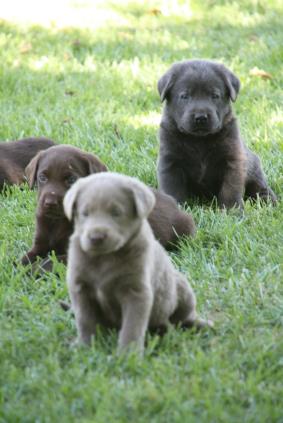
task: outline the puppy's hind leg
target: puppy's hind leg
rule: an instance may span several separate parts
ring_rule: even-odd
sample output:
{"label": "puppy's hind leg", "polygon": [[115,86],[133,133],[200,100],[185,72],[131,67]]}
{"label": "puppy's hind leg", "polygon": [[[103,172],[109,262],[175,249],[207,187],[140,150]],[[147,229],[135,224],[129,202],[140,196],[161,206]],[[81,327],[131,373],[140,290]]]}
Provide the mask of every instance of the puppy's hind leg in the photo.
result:
{"label": "puppy's hind leg", "polygon": [[276,205],[277,201],[277,198],[275,194],[270,187],[263,183],[259,183],[258,181],[247,182],[249,183],[246,186],[245,199],[250,199],[254,201],[256,201],[258,197],[262,202],[266,203],[270,200],[273,205]]}
{"label": "puppy's hind leg", "polygon": [[260,159],[253,153],[249,150],[249,164],[248,175],[245,188],[245,198],[249,198],[255,200],[258,198],[264,202],[271,201],[274,206],[277,202],[277,198],[275,194],[272,190],[268,185],[264,174],[261,167]]}
{"label": "puppy's hind leg", "polygon": [[184,277],[180,276],[177,282],[177,289],[178,303],[177,308],[174,313],[170,318],[170,322],[174,324],[180,323],[182,328],[194,328],[198,330],[207,327],[213,327],[213,322],[209,320],[205,320],[198,317],[196,311],[196,298],[194,293],[189,283]]}

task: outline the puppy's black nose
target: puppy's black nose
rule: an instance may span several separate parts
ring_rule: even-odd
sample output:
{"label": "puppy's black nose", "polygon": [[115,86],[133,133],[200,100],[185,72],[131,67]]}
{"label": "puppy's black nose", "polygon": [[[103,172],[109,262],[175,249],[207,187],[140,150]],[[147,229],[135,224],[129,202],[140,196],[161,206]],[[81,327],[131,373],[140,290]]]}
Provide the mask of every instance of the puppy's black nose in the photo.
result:
{"label": "puppy's black nose", "polygon": [[195,119],[195,123],[199,125],[202,125],[207,123],[208,119],[208,115],[203,113],[198,113],[200,114],[195,114],[194,119]]}
{"label": "puppy's black nose", "polygon": [[97,246],[101,245],[106,238],[107,237],[106,233],[95,233],[97,234],[93,234],[89,235],[89,239],[91,243],[93,246]]}

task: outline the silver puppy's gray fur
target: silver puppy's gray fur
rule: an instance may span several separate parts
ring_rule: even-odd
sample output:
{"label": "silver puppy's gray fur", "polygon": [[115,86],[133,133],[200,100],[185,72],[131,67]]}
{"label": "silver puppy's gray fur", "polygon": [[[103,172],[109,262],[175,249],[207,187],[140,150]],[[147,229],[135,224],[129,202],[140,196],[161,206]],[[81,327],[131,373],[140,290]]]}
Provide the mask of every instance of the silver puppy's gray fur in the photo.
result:
{"label": "silver puppy's gray fur", "polygon": [[77,326],[79,341],[89,344],[98,324],[119,330],[119,352],[132,345],[139,350],[143,350],[146,330],[165,328],[170,324],[180,324],[199,327],[212,324],[196,318],[196,299],[191,287],[185,277],[174,268],[167,253],[155,238],[148,223],[147,218],[155,203],[155,197],[148,187],[135,178],[113,173],[101,173],[88,176],[77,181],[66,194],[64,201],[65,214],[70,220],[75,218],[75,228],[70,240],[67,274],[67,282]]}

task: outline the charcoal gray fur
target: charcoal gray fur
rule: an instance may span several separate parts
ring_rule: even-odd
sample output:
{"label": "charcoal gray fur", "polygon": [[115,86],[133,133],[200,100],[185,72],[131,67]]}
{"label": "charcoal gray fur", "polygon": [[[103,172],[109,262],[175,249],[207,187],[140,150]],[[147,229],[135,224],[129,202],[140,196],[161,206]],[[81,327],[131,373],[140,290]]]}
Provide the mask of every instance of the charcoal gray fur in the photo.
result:
{"label": "charcoal gray fur", "polygon": [[235,102],[240,89],[240,82],[236,76],[222,64],[204,60],[192,60],[175,63],[158,81],[158,89],[162,101],[166,100],[163,112],[160,128],[160,147],[158,165],[158,181],[160,189],[182,203],[193,197],[210,200],[216,197],[220,207],[230,208],[235,206],[242,208],[243,204],[243,198],[249,197],[253,199],[259,197],[265,201],[269,199],[275,204],[276,196],[268,186],[258,157],[246,147],[240,136],[237,120],[233,114],[231,106],[231,101]]}

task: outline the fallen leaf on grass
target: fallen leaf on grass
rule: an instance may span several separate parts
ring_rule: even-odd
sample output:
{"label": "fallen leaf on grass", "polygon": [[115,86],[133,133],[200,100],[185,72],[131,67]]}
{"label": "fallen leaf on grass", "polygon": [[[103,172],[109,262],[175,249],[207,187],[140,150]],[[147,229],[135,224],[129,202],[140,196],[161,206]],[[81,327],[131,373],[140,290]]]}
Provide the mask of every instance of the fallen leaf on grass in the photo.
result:
{"label": "fallen leaf on grass", "polygon": [[162,14],[161,10],[156,8],[154,8],[150,10],[149,9],[148,13],[156,16]]}
{"label": "fallen leaf on grass", "polygon": [[19,50],[21,54],[25,54],[31,51],[32,49],[32,44],[30,43],[22,43],[20,46]]}
{"label": "fallen leaf on grass", "polygon": [[272,79],[272,75],[269,73],[263,70],[256,68],[258,67],[253,67],[255,68],[251,69],[249,73],[251,76],[255,76],[260,77],[264,79]]}
{"label": "fallen leaf on grass", "polygon": [[79,39],[75,39],[74,41],[73,39],[71,46],[72,44],[72,47],[76,48],[80,48],[82,45],[81,41]]}
{"label": "fallen leaf on grass", "polygon": [[259,41],[259,37],[257,35],[251,34],[253,35],[250,35],[249,39],[250,41],[255,43]]}

